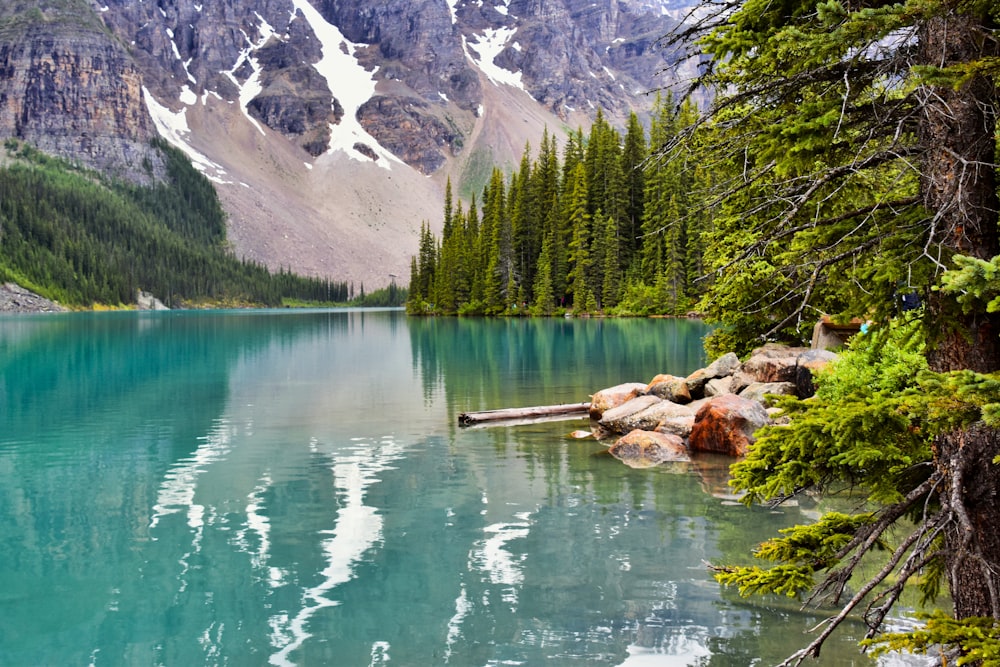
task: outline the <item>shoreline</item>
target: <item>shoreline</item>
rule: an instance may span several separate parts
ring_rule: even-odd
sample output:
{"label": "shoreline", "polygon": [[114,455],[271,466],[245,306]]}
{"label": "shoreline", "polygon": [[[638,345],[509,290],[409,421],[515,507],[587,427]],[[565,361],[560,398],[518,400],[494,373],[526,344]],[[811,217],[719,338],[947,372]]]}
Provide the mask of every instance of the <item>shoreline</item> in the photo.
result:
{"label": "shoreline", "polygon": [[68,312],[68,309],[54,302],[23,288],[11,282],[0,284],[0,314],[37,313],[45,313]]}

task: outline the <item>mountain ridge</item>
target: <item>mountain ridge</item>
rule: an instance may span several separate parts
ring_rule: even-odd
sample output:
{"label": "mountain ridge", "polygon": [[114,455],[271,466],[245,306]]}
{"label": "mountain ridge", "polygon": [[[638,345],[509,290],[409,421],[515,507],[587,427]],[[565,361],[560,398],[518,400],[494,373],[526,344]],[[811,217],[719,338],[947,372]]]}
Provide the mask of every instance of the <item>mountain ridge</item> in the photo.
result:
{"label": "mountain ridge", "polygon": [[[48,151],[138,180],[158,177],[155,153],[145,148],[150,135],[159,134],[183,150],[214,184],[229,216],[229,240],[234,253],[270,266],[378,287],[407,272],[422,221],[438,224],[444,181],[450,177],[465,197],[480,189],[491,164],[514,166],[526,144],[536,146],[545,128],[557,135],[587,124],[598,107],[619,123],[633,110],[642,113],[652,104],[646,93],[664,83],[662,70],[670,65],[655,48],[655,40],[675,25],[668,3],[511,0],[480,2],[416,0],[388,5],[361,0],[222,0],[212,4],[181,0],[86,0],[42,0],[12,4],[10,13],[54,38],[52,43],[34,33],[0,30],[0,71],[16,74],[0,76],[0,133],[31,142]],[[96,55],[74,70],[72,53],[54,47],[60,39]],[[61,76],[79,91],[73,100],[52,99],[53,82]],[[84,6],[92,13],[76,20],[89,29],[64,24]],[[63,16],[63,25],[38,20],[48,14]],[[36,109],[26,101],[42,99]]]}

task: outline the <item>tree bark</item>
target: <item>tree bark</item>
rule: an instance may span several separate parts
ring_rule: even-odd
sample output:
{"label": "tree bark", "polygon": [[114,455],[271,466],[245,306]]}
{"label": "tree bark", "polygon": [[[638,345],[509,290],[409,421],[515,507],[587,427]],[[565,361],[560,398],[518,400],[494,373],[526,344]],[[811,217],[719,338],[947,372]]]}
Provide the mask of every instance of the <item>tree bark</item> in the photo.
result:
{"label": "tree bark", "polygon": [[[919,137],[925,150],[921,186],[925,206],[932,215],[930,242],[939,243],[947,250],[987,260],[1000,253],[996,172],[996,137],[997,83],[984,76],[976,76],[959,87],[926,87]],[[942,493],[943,504],[954,518],[946,537],[948,577],[956,617],[983,616],[1000,617],[1000,467],[992,462],[1000,452],[1000,431],[981,424],[937,438],[935,445],[936,461],[949,483]],[[960,313],[936,292],[928,300],[929,315],[940,333],[928,355],[932,370],[943,372],[966,369],[984,373],[1000,371],[1000,321],[994,313]],[[952,3],[952,11],[928,21],[921,34],[921,59],[925,65],[949,66],[999,54],[994,30],[987,17],[958,13],[957,3]]]}

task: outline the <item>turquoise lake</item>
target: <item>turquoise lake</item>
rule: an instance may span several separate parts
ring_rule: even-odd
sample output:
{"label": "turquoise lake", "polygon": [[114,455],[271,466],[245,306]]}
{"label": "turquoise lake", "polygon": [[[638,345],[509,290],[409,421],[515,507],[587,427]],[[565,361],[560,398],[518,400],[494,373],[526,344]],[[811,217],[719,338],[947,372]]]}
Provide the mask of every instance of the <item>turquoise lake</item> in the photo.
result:
{"label": "turquoise lake", "polygon": [[[235,665],[456,665],[733,666],[775,664],[805,644],[822,615],[800,612],[793,600],[744,600],[715,583],[705,563],[743,561],[752,546],[780,529],[815,517],[815,507],[745,508],[726,494],[727,459],[711,458],[645,470],[631,469],[602,453],[607,444],[567,436],[587,420],[462,429],[456,425],[459,412],[585,401],[597,389],[666,372],[683,376],[702,364],[702,323],[685,320],[514,320],[414,319],[397,310],[283,311],[6,315],[0,326],[0,665]],[[855,648],[862,626],[852,625],[827,647],[817,665],[874,665]]]}

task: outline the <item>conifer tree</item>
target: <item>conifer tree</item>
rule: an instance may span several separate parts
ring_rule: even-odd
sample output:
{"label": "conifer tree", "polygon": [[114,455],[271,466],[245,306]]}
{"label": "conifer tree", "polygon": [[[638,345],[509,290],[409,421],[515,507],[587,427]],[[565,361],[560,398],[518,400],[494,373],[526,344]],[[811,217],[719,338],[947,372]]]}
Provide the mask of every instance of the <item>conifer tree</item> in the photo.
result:
{"label": "conifer tree", "polygon": [[481,255],[485,266],[483,295],[485,314],[498,314],[504,312],[506,305],[506,290],[513,263],[510,219],[507,213],[505,189],[502,173],[496,167],[492,173],[490,181],[484,192],[483,217],[481,236],[483,251]]}
{"label": "conifer tree", "polygon": [[647,149],[645,132],[637,116],[634,112],[630,114],[622,151],[621,168],[625,183],[625,206],[624,213],[619,223],[619,237],[621,241],[621,261],[623,266],[630,265],[640,246],[640,234],[645,198],[645,162],[647,158]]}
{"label": "conifer tree", "polygon": [[605,310],[612,309],[618,304],[623,276],[622,275],[621,245],[619,241],[619,227],[614,219],[608,216],[599,215],[595,220],[595,228],[599,228],[603,239],[603,264],[600,309]]}
{"label": "conifer tree", "polygon": [[[724,204],[711,249],[717,280],[709,302],[737,342],[801,336],[798,324],[824,311],[881,320],[888,332],[901,286],[917,288],[924,305],[923,365],[903,368],[899,386],[855,381],[864,363],[830,381],[830,390],[811,403],[786,402],[792,426],[770,431],[734,469],[735,488],[747,491],[747,500],[781,500],[809,489],[825,490],[840,484],[866,488],[876,504],[870,512],[827,516],[764,544],[758,553],[778,563],[774,568],[724,568],[719,577],[745,591],[777,592],[833,600],[840,608],[792,663],[817,654],[830,633],[854,610],[863,609],[869,638],[876,638],[906,584],[922,572],[925,596],[945,584],[953,602],[953,618],[932,617],[925,627],[884,637],[889,646],[921,650],[940,644],[944,663],[995,663],[1000,650],[1000,436],[995,408],[1000,401],[1000,314],[986,296],[953,287],[964,282],[965,270],[941,274],[958,260],[985,269],[1000,252],[996,166],[1000,42],[997,3],[926,0],[895,3],[790,2],[770,3],[736,0],[721,12],[707,11],[694,31],[711,57],[705,77],[720,93],[712,113],[713,152],[730,168],[719,192]],[[886,554],[870,578],[845,586],[876,546]],[[879,357],[881,350],[903,347],[898,338],[861,352],[882,370],[897,366]]]}
{"label": "conifer tree", "polygon": [[591,275],[592,262],[590,254],[591,234],[591,217],[587,210],[587,193],[586,172],[583,163],[579,163],[570,175],[566,186],[568,190],[566,214],[572,235],[569,245],[569,260],[570,266],[569,287],[574,313],[590,312],[595,301]]}
{"label": "conifer tree", "polygon": [[[650,285],[660,280],[666,258],[668,241],[664,232],[671,227],[671,212],[668,205],[672,196],[676,195],[678,188],[678,166],[671,155],[653,161],[655,167],[646,175],[643,217],[641,228],[642,239],[639,276],[642,281]],[[677,136],[672,94],[664,98],[657,94],[650,132],[650,145],[657,148],[667,145]]]}
{"label": "conifer tree", "polygon": [[434,286],[437,260],[437,252],[436,241],[427,221],[423,221],[421,227],[419,249],[418,272],[416,287],[418,294],[422,295],[423,299],[433,301],[433,290]]}
{"label": "conifer tree", "polygon": [[541,245],[541,237],[543,229],[541,210],[535,199],[537,189],[533,185],[533,171],[530,159],[530,145],[526,145],[516,177],[510,188],[510,211],[514,240],[514,269],[519,287],[532,285]]}
{"label": "conifer tree", "polygon": [[544,237],[536,271],[533,289],[533,301],[532,314],[548,316],[553,314],[555,309],[555,302],[552,273],[551,233],[547,233]]}

